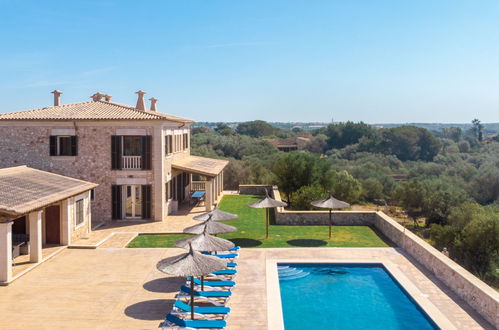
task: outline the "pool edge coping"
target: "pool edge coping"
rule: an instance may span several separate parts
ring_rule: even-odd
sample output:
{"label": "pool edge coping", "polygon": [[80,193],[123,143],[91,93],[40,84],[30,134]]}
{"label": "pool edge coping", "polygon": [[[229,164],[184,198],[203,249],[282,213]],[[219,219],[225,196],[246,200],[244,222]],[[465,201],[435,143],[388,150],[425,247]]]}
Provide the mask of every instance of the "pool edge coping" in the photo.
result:
{"label": "pool edge coping", "polygon": [[403,273],[395,263],[381,259],[308,259],[272,258],[266,260],[267,321],[267,329],[280,329],[284,330],[284,323],[277,266],[278,263],[314,263],[345,264],[381,264],[407,293],[431,319],[436,325],[442,329],[457,329],[447,317],[430,301],[428,297],[419,290]]}

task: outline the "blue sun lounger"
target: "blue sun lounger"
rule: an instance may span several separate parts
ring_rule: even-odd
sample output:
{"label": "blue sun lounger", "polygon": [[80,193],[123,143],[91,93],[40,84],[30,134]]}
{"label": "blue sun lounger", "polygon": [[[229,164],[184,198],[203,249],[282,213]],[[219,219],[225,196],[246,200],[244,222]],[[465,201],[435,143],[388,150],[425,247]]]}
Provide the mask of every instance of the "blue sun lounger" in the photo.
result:
{"label": "blue sun lounger", "polygon": [[211,274],[218,275],[233,275],[237,274],[237,270],[233,269],[224,269],[222,270],[216,271],[211,273]]}
{"label": "blue sun lounger", "polygon": [[[194,312],[197,314],[218,314],[225,315],[231,312],[229,307],[215,306],[194,306]],[[173,306],[173,313],[176,314],[177,312],[190,313],[191,311],[191,306],[188,304],[180,300],[176,300]]]}
{"label": "blue sun lounger", "polygon": [[229,251],[238,251],[240,248],[240,246],[234,246],[234,247],[228,250]]}
{"label": "blue sun lounger", "polygon": [[[204,282],[204,286],[211,287],[232,287],[236,285],[236,282],[232,281],[214,280],[205,280]],[[194,284],[200,286],[202,282],[198,278],[194,278]]]}
{"label": "blue sun lounger", "polygon": [[227,264],[227,268],[228,267],[234,268],[237,267],[238,264],[233,262],[228,262]]}
{"label": "blue sun lounger", "polygon": [[235,253],[230,253],[226,254],[213,254],[210,256],[220,257],[218,258],[227,259],[234,259],[239,257],[239,254]]}
{"label": "blue sun lounger", "polygon": [[169,328],[179,327],[187,329],[225,329],[226,325],[226,321],[222,320],[185,320],[171,314],[168,314],[163,325],[162,329]]}
{"label": "blue sun lounger", "polygon": [[[226,298],[231,297],[232,293],[233,292],[227,291],[218,290],[214,291],[202,291],[194,290],[194,296],[197,297],[219,298]],[[190,289],[190,288],[182,284],[181,288],[181,292],[183,292],[190,295],[191,290]]]}

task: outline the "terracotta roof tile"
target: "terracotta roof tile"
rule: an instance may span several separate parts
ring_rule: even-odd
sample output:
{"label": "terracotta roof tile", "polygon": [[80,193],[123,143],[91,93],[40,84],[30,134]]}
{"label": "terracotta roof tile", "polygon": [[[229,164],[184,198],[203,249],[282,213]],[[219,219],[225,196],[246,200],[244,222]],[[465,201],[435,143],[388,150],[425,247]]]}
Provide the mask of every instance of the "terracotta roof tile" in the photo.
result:
{"label": "terracotta roof tile", "polygon": [[166,120],[187,123],[193,122],[192,120],[162,113],[154,111],[142,111],[130,106],[112,102],[100,101],[83,102],[35,109],[10,113],[0,114],[0,121],[15,120],[45,120],[49,121],[80,120]]}
{"label": "terracotta roof tile", "polygon": [[51,204],[79,194],[94,188],[99,185],[93,183],[72,178],[39,170],[23,166],[0,169],[0,214],[17,215],[22,215]]}

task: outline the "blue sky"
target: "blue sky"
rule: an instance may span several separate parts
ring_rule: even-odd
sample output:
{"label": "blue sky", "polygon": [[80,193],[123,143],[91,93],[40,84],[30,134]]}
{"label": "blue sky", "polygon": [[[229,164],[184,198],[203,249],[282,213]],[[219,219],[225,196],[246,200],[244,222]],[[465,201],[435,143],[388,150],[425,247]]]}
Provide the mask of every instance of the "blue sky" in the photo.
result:
{"label": "blue sky", "polygon": [[160,111],[188,117],[198,121],[239,121],[259,119],[270,121],[315,121],[416,122],[469,122],[475,117],[487,122],[499,122],[499,1],[421,0],[309,1],[237,1],[231,0],[123,1],[16,1],[0,0],[0,83],[1,113],[51,105],[53,88],[63,90],[62,103],[85,101],[96,91],[112,94],[115,102],[135,104],[137,89],[148,91],[147,97],[157,97]]}

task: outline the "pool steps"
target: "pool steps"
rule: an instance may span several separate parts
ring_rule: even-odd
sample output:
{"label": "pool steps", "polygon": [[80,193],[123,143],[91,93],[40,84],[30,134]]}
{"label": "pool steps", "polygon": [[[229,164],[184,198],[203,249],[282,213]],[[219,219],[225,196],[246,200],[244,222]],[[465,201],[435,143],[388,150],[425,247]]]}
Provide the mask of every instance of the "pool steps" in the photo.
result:
{"label": "pool steps", "polygon": [[299,270],[293,267],[285,266],[278,266],[278,271],[279,279],[282,280],[291,280],[305,277],[309,275],[310,273]]}

